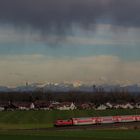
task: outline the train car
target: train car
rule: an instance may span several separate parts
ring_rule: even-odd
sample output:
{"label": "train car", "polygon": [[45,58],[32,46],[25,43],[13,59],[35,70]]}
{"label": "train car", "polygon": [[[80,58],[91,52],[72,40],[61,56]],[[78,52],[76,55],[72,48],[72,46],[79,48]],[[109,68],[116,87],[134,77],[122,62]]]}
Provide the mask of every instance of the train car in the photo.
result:
{"label": "train car", "polygon": [[108,124],[113,123],[114,123],[114,119],[113,116],[107,116],[103,117],[98,117],[97,119],[97,123],[100,124],[105,124],[110,123]]}
{"label": "train car", "polygon": [[72,119],[68,119],[70,120],[58,120],[53,124],[56,126],[69,126],[73,125],[73,123]]}
{"label": "train car", "polygon": [[124,123],[131,122],[140,121],[140,115],[127,115],[123,116],[109,116],[97,117],[93,117],[77,118],[72,118],[68,120],[58,120],[53,124],[56,126],[70,126],[75,125],[73,126],[84,125],[88,125],[103,124],[107,124],[120,123]]}
{"label": "train car", "polygon": [[119,116],[113,116],[114,123],[119,123],[121,121],[121,117]]}
{"label": "train car", "polygon": [[135,118],[136,121],[140,121],[140,115],[136,115]]}
{"label": "train car", "polygon": [[136,116],[133,116],[127,115],[125,116],[119,116],[118,115],[119,119],[118,121],[121,123],[126,122],[135,122],[136,120]]}
{"label": "train car", "polygon": [[72,118],[73,124],[74,125],[91,125],[96,124],[96,122],[97,118],[93,117],[88,117],[86,118]]}

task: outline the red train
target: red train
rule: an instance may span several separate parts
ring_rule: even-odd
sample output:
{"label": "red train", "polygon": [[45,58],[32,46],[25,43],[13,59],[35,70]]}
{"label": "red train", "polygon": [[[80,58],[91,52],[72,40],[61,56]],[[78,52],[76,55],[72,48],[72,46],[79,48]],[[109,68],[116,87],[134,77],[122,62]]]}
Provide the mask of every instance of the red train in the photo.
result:
{"label": "red train", "polygon": [[68,120],[58,120],[53,124],[56,126],[69,126],[84,125],[88,125],[103,124],[108,124],[117,123],[132,122],[136,122],[140,121],[140,115],[127,115],[123,116],[108,116],[98,117],[94,117],[78,118],[72,118]]}

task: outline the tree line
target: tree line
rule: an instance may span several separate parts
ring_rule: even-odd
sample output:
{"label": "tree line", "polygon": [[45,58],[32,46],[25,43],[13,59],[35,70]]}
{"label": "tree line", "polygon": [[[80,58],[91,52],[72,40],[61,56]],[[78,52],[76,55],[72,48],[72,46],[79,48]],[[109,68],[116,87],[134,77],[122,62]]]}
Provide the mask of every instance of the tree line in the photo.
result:
{"label": "tree line", "polygon": [[1,92],[0,95],[0,102],[6,102],[10,101],[17,102],[30,102],[39,101],[43,101],[50,102],[48,101],[66,102],[84,103],[85,103],[89,102],[97,104],[102,104],[107,102],[116,103],[125,103],[127,102],[136,103],[140,102],[140,95],[138,92],[137,94],[126,92],[113,92],[109,93],[105,92],[93,92],[95,93],[87,92],[74,91],[64,92],[53,92],[49,91],[45,92],[39,91],[35,91],[37,92]]}

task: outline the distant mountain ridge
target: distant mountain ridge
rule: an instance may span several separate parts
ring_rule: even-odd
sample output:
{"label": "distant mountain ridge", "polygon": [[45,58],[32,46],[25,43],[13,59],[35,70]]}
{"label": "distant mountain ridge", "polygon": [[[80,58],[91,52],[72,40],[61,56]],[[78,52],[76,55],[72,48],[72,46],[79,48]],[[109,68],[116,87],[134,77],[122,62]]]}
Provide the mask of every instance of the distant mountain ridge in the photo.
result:
{"label": "distant mountain ridge", "polygon": [[18,86],[13,88],[4,86],[0,86],[0,92],[31,92],[38,91],[40,90],[45,92],[49,91],[56,92],[62,92],[75,91],[90,92],[103,91],[107,92],[120,91],[124,91],[137,93],[139,92],[140,94],[140,86],[137,84],[121,86],[122,85],[100,85],[96,86],[94,85],[90,85],[82,84],[76,85],[72,83],[67,84],[63,83],[56,83],[42,84],[35,83],[31,84],[22,86]]}

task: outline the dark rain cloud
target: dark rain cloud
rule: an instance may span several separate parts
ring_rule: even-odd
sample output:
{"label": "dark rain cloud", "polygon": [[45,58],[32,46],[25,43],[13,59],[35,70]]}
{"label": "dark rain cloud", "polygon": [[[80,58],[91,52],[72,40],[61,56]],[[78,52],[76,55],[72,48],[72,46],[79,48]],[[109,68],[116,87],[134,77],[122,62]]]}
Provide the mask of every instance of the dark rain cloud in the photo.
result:
{"label": "dark rain cloud", "polygon": [[63,31],[71,28],[73,24],[77,24],[83,28],[88,28],[90,25],[98,23],[109,23],[115,25],[131,27],[139,27],[140,25],[140,15],[139,17],[140,9],[140,0],[0,0],[0,22],[3,24],[7,23],[13,25],[20,27],[31,27],[31,28],[40,30],[45,31],[51,30],[52,31]]}

